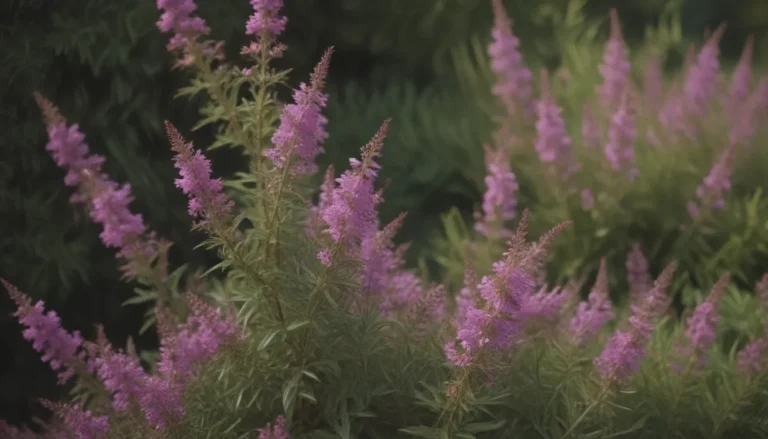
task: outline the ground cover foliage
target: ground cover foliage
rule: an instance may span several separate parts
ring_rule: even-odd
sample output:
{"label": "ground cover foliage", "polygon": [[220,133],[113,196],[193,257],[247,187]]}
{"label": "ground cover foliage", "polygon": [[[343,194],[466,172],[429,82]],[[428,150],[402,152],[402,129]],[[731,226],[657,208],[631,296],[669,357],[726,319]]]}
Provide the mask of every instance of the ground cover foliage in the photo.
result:
{"label": "ground cover foliage", "polygon": [[[768,303],[768,276],[763,274],[768,215],[761,172],[767,162],[760,147],[768,105],[768,78],[753,77],[751,39],[733,73],[720,70],[718,49],[725,27],[713,29],[702,46],[689,48],[681,73],[664,82],[663,58],[681,39],[673,14],[650,33],[648,51],[629,56],[616,10],[610,12],[610,36],[603,49],[579,39],[594,39],[598,28],[579,23],[583,3],[572,2],[558,19],[567,31],[559,43],[567,56],[559,71],[527,66],[506,8],[494,0],[490,46],[472,44],[453,56],[472,58],[460,76],[463,93],[471,92],[489,122],[484,155],[467,155],[468,164],[486,171],[477,185],[484,193],[471,228],[457,211],[445,217],[431,257],[446,270],[443,283],[431,282],[427,267],[416,271],[405,264],[406,245],[394,244],[405,214],[385,223],[378,218],[388,193],[379,177],[391,130],[401,115],[384,116],[368,141],[344,167],[318,167],[329,125],[327,82],[333,71],[333,47],[325,50],[312,72],[281,105],[277,92],[287,85],[288,73],[275,65],[292,50],[281,39],[287,21],[281,0],[252,0],[242,50],[236,55],[228,54],[192,1],[157,0],[158,28],[169,37],[166,47],[177,67],[190,73],[191,81],[176,97],[198,105],[200,121],[189,130],[164,121],[179,192],[187,197],[192,229],[206,237],[200,245],[218,256],[205,273],[169,259],[172,242],[132,209],[132,189],[111,175],[105,157],[90,151],[86,132],[41,92],[34,96],[48,130],[47,152],[64,173],[72,205],[97,226],[102,244],[113,252],[126,282],[136,289],[125,305],[146,307],[141,330],[158,334],[160,350],[138,352],[133,342],[110,343],[108,322],[96,329],[92,342],[65,328],[55,313],[3,279],[26,338],[72,392],[70,401],[40,403],[57,416],[32,430],[0,423],[0,433],[10,437],[157,438],[367,438],[762,437],[768,434],[768,335],[763,324]],[[214,178],[207,156],[218,149],[242,155],[243,170],[226,179]],[[215,138],[203,148],[188,140],[207,130]],[[681,317],[670,306],[677,296],[685,307]]]}

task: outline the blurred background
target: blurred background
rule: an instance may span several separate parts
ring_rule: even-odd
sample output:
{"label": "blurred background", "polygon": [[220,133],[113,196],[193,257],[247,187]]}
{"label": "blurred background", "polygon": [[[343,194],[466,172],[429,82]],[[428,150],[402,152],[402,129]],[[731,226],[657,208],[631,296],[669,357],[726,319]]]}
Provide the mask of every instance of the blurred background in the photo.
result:
{"label": "blurred background", "polygon": [[[168,118],[187,133],[197,119],[197,102],[173,97],[189,78],[184,71],[174,70],[165,49],[166,39],[155,27],[159,14],[152,0],[1,0],[0,11],[0,275],[61,314],[64,326],[92,336],[94,323],[108,322],[110,339],[136,338],[144,309],[120,306],[133,288],[121,282],[113,253],[99,244],[98,230],[81,211],[68,203],[70,192],[63,184],[63,174],[44,149],[47,136],[31,92],[38,90],[58,105],[67,119],[80,124],[92,151],[107,156],[106,170],[118,181],[130,182],[137,200],[132,205],[159,234],[175,241],[171,259],[203,267],[212,257],[194,248],[201,238],[190,232],[184,197],[173,186],[174,170],[161,123]],[[399,240],[413,242],[408,259],[415,265],[440,226],[440,216],[455,206],[467,217],[480,201],[483,170],[482,141],[487,140],[494,124],[481,112],[485,96],[473,95],[473,69],[488,42],[492,18],[490,0],[284,0],[289,25],[283,40],[290,47],[281,63],[292,68],[290,85],[303,81],[328,45],[336,46],[329,81],[329,137],[323,162],[342,169],[386,117],[395,118],[382,162],[382,178],[388,184],[381,217],[387,222],[404,210],[410,213]],[[607,36],[607,10],[618,7],[629,46],[643,44],[649,27],[676,13],[682,25],[682,38],[670,42],[669,69],[679,66],[689,42],[700,42],[707,29],[726,21],[729,26],[721,46],[725,64],[736,62],[748,34],[756,36],[756,63],[767,61],[768,2],[764,0],[538,0],[507,0],[506,4],[528,66],[558,69],[570,30],[593,26],[597,33],[578,41],[600,52]],[[62,396],[54,376],[22,337],[9,298],[0,294],[0,417],[17,424],[42,414],[35,400]],[[246,0],[198,0],[199,14],[209,22],[215,39],[225,40],[230,59],[237,59],[250,6]],[[237,155],[219,149],[212,156],[216,174],[226,176],[238,169]],[[156,347],[154,336],[146,335],[137,338],[140,349]],[[212,138],[212,132],[198,132],[193,139],[202,146]]]}

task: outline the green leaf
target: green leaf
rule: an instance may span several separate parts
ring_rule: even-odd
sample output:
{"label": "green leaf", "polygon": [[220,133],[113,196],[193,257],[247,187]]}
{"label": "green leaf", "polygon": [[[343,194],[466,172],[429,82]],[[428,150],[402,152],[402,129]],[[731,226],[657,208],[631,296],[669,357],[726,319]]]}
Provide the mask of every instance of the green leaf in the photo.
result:
{"label": "green leaf", "polygon": [[505,420],[499,420],[501,421],[493,422],[470,423],[462,426],[462,430],[466,431],[470,433],[477,433],[497,430],[505,425],[508,422]]}
{"label": "green leaf", "polygon": [[442,439],[442,434],[441,430],[436,428],[424,426],[415,426],[401,429],[398,431],[417,437],[432,439]]}

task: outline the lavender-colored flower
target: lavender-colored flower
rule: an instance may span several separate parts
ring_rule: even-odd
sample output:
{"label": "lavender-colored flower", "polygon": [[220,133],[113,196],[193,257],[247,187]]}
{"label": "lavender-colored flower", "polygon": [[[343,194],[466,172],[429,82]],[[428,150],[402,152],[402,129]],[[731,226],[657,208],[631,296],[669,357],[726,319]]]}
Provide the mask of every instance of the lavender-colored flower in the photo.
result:
{"label": "lavender-colored flower", "polygon": [[55,415],[63,421],[64,425],[72,431],[76,435],[78,439],[100,439],[105,437],[109,430],[109,418],[106,416],[96,416],[90,411],[84,409],[81,405],[54,403],[43,399],[42,403],[45,407],[54,412]]}
{"label": "lavender-colored flower", "polygon": [[258,36],[265,32],[272,36],[279,36],[284,30],[287,22],[287,18],[279,14],[280,10],[283,6],[283,0],[250,0],[250,3],[255,13],[249,17],[246,28],[246,34]]}
{"label": "lavender-colored flower", "polygon": [[198,9],[194,0],[157,0],[157,8],[163,11],[160,20],[156,23],[160,31],[166,33],[174,33],[167,47],[169,51],[174,51],[180,49],[185,49],[200,36],[207,35],[210,33],[210,29],[202,18],[191,16]]}
{"label": "lavender-colored flower", "polygon": [[725,205],[725,194],[731,189],[731,169],[734,158],[735,150],[735,144],[732,144],[722,152],[706,177],[696,191],[696,195],[698,199],[698,203],[692,201],[689,206],[689,211],[700,212],[702,208],[707,209],[722,209]]}
{"label": "lavender-colored flower", "polygon": [[645,345],[650,339],[653,333],[655,320],[662,316],[668,308],[669,302],[665,292],[671,283],[676,264],[672,263],[667,266],[656,281],[653,288],[642,300],[639,304],[631,306],[633,313],[629,320],[630,326],[629,330],[617,330],[607,342],[601,355],[594,360],[594,364],[601,377],[606,381],[619,383],[624,382],[637,372],[645,355]]}
{"label": "lavender-colored flower", "polygon": [[18,308],[14,315],[25,328],[23,332],[24,339],[31,342],[34,349],[42,354],[42,360],[50,364],[51,369],[58,373],[59,383],[64,385],[75,373],[72,363],[77,359],[78,351],[84,341],[77,330],[71,334],[62,328],[60,319],[54,311],[45,312],[44,301],[39,301],[32,307],[31,299],[22,293],[14,286],[0,277],[1,282]]}
{"label": "lavender-colored flower", "polygon": [[561,114],[561,110],[556,103],[549,89],[547,70],[542,70],[542,87],[541,96],[536,105],[537,119],[536,126],[537,136],[535,148],[541,162],[552,165],[556,173],[564,178],[571,174],[575,169],[571,140],[568,134],[564,120]]}
{"label": "lavender-colored flower", "polygon": [[651,288],[651,281],[648,266],[648,262],[641,249],[639,244],[635,243],[628,254],[626,262],[627,278],[630,290],[630,299],[635,302],[645,293]]}
{"label": "lavender-colored flower", "polygon": [[501,100],[509,114],[520,114],[524,117],[529,119],[533,114],[532,102],[533,90],[532,82],[533,78],[531,71],[525,67],[519,48],[520,43],[518,38],[513,34],[512,23],[503,6],[501,0],[492,0],[495,22],[492,31],[492,42],[487,49],[491,59],[491,69],[498,79],[493,89],[493,94]]}
{"label": "lavender-colored flower", "polygon": [[139,398],[139,404],[147,422],[153,427],[159,430],[165,430],[173,420],[179,419],[186,413],[181,401],[183,387],[181,382],[172,379],[168,377],[150,376],[147,380]]}
{"label": "lavender-colored flower", "polygon": [[137,358],[127,355],[122,352],[115,352],[105,336],[103,327],[97,326],[97,332],[98,336],[96,354],[91,361],[91,366],[106,389],[113,394],[112,405],[116,411],[125,411],[129,409],[131,400],[138,401],[142,393],[147,377]]}
{"label": "lavender-colored flower", "polygon": [[577,345],[582,345],[597,335],[604,325],[614,317],[614,313],[609,296],[608,287],[607,261],[602,257],[596,281],[588,296],[587,300],[580,303],[573,318],[571,319],[569,332],[572,342]]}
{"label": "lavender-colored flower", "polygon": [[330,204],[333,191],[335,187],[335,169],[331,164],[325,172],[323,182],[321,186],[317,205],[311,205],[307,219],[307,235],[317,238],[322,224],[321,213],[327,209]]}
{"label": "lavender-colored flower", "polygon": [[328,71],[333,48],[329,48],[325,53],[312,73],[309,85],[302,83],[299,89],[293,92],[294,104],[289,104],[284,107],[280,117],[280,125],[272,138],[273,147],[265,151],[264,155],[272,161],[276,167],[281,169],[289,165],[293,174],[313,174],[318,170],[314,160],[324,151],[320,144],[328,137],[325,127],[328,121],[321,113],[327,102],[327,96],[322,91]]}
{"label": "lavender-colored flower", "polygon": [[456,298],[456,307],[454,316],[454,320],[456,324],[460,325],[465,318],[468,311],[477,307],[481,298],[477,289],[477,279],[475,270],[468,256],[465,259],[464,282],[463,287]]}
{"label": "lavender-colored flower", "polygon": [[663,92],[662,85],[663,81],[662,60],[658,53],[654,53],[650,58],[646,66],[644,78],[644,91],[645,103],[648,107],[648,109],[655,112],[659,110],[659,105],[663,100]]}
{"label": "lavender-colored flower", "polygon": [[628,52],[624,43],[622,35],[621,26],[617,10],[615,8],[610,10],[610,38],[606,45],[602,63],[599,68],[603,81],[598,90],[599,95],[605,108],[612,109],[616,108],[621,102],[622,96],[628,85],[631,66],[628,59]]}
{"label": "lavender-colored flower", "polygon": [[94,192],[90,214],[94,222],[102,224],[103,230],[100,235],[102,242],[108,247],[116,247],[121,249],[121,254],[131,253],[130,244],[147,231],[146,227],[140,214],[133,214],[128,207],[133,200],[130,185],[125,184],[121,187],[111,181],[102,181]]}
{"label": "lavender-colored flower", "polygon": [[263,428],[259,430],[259,435],[258,439],[288,439],[288,433],[285,424],[285,419],[282,414],[275,419],[274,424],[268,424]]}
{"label": "lavender-colored flower", "polygon": [[688,343],[686,347],[682,350],[682,354],[687,357],[694,356],[702,359],[707,350],[713,345],[716,340],[716,327],[719,319],[718,310],[720,301],[725,293],[730,277],[727,272],[721,276],[712,289],[707,299],[696,307],[693,313],[689,318],[685,335]]}
{"label": "lavender-colored flower", "polygon": [[191,216],[201,219],[199,225],[206,225],[213,221],[217,221],[229,214],[233,206],[233,202],[222,192],[223,186],[221,179],[211,179],[210,161],[204,157],[201,151],[193,149],[193,143],[187,143],[179,132],[170,122],[166,121],[166,129],[173,151],[177,153],[174,158],[175,166],[180,172],[181,178],[175,180],[176,186],[189,196],[188,210]]}
{"label": "lavender-colored flower", "polygon": [[239,330],[235,322],[229,317],[222,316],[219,310],[208,305],[191,295],[187,295],[187,300],[191,309],[191,314],[184,323],[180,325],[176,333],[161,340],[161,358],[158,364],[158,370],[162,376],[183,380],[194,375],[195,366],[213,356],[223,344],[237,337]]}
{"label": "lavender-colored flower", "polygon": [[594,148],[601,144],[601,137],[600,130],[595,120],[594,113],[590,104],[589,103],[585,103],[582,109],[582,122],[581,129],[583,146],[586,148]]}
{"label": "lavender-colored flower", "polygon": [[105,159],[102,156],[89,154],[89,148],[84,142],[84,134],[81,132],[78,124],[74,124],[69,127],[64,123],[48,126],[49,141],[46,148],[59,166],[66,171],[65,182],[66,186],[78,186],[82,181],[82,175],[83,171],[89,171],[95,173],[99,172]]}
{"label": "lavender-colored flower", "polygon": [[509,165],[509,152],[503,148],[493,150],[486,145],[485,154],[487,174],[485,178],[486,190],[483,197],[482,210],[482,215],[478,215],[478,220],[475,225],[475,229],[484,236],[491,237],[506,236],[507,232],[503,224],[515,217],[517,204],[516,195],[518,188],[517,180]]}
{"label": "lavender-colored flower", "polygon": [[558,225],[532,245],[525,243],[524,237],[528,214],[526,210],[516,233],[512,236],[510,249],[504,254],[504,258],[493,264],[493,275],[483,277],[477,287],[478,300],[466,302],[467,308],[462,311],[462,319],[455,322],[456,330],[456,339],[446,344],[444,350],[448,359],[458,367],[466,367],[472,364],[477,355],[487,347],[491,352],[503,350],[522,340],[525,321],[521,311],[525,299],[533,294],[536,283],[533,276],[541,266],[541,261],[553,239],[567,224]]}
{"label": "lavender-colored flower", "polygon": [[374,180],[378,173],[379,166],[375,161],[383,146],[383,142],[389,127],[390,120],[386,120],[373,138],[362,150],[362,160],[350,159],[351,169],[346,171],[336,180],[338,184],[331,195],[330,202],[325,210],[321,212],[321,217],[328,227],[328,231],[333,241],[340,243],[344,251],[351,255],[357,254],[362,240],[375,234],[378,226],[376,207],[378,198],[374,188]]}
{"label": "lavender-colored flower", "polygon": [[659,122],[669,131],[673,134],[682,134],[690,140],[695,140],[696,136],[696,131],[695,127],[691,122],[685,105],[685,101],[679,84],[673,83],[672,87],[669,92],[666,99],[659,112]]}
{"label": "lavender-colored flower", "polygon": [[725,25],[720,25],[714,32],[702,48],[698,55],[694,64],[690,67],[686,79],[683,89],[686,105],[686,110],[695,116],[700,117],[705,116],[708,111],[709,101],[715,96],[718,91],[718,79],[720,74],[719,51],[719,44],[725,29]]}
{"label": "lavender-colored flower", "polygon": [[763,371],[768,363],[768,344],[766,335],[763,336],[750,342],[739,352],[737,361],[740,371],[747,376],[753,376]]}
{"label": "lavender-colored flower", "polygon": [[748,98],[751,90],[752,63],[754,44],[754,36],[749,36],[737,66],[733,74],[727,97],[726,108],[726,112],[729,117],[734,117],[740,113],[739,109]]}
{"label": "lavender-colored flower", "polygon": [[536,293],[524,298],[521,307],[521,316],[527,320],[535,320],[549,322],[553,322],[559,317],[564,305],[570,298],[570,291],[559,286],[552,289],[542,286]]}
{"label": "lavender-colored flower", "polygon": [[635,166],[635,158],[634,149],[637,136],[637,130],[635,117],[629,92],[626,92],[620,106],[612,118],[608,132],[608,142],[604,147],[605,154],[612,168],[617,171],[624,171],[628,173],[630,179],[634,179],[639,172]]}

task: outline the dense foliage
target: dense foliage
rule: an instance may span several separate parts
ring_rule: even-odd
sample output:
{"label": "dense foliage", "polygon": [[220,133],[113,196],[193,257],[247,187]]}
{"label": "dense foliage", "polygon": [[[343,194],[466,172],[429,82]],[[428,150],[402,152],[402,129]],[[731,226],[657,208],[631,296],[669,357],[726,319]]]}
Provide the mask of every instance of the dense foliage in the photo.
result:
{"label": "dense foliage", "polygon": [[[292,50],[281,38],[287,24],[281,0],[252,0],[240,61],[233,63],[192,0],[157,0],[159,29],[170,36],[166,48],[192,81],[177,94],[199,104],[201,119],[190,131],[164,122],[177,175],[175,185],[188,199],[187,213],[218,262],[202,274],[170,260],[171,242],[131,209],[133,188],[110,175],[106,157],[91,151],[83,130],[42,94],[34,94],[48,129],[47,151],[63,172],[71,203],[99,227],[101,243],[115,251],[125,281],[139,286],[126,305],[150,305],[142,329],[154,329],[160,338],[160,352],[138,352],[130,338],[123,349],[113,345],[100,325],[93,343],[63,327],[57,315],[3,279],[27,339],[64,384],[74,382],[71,402],[41,402],[57,419],[42,426],[42,437],[115,438],[306,438],[707,437],[760,437],[768,435],[768,334],[763,323],[768,305],[768,277],[759,271],[767,240],[761,182],[752,174],[767,162],[756,145],[766,134],[758,121],[768,113],[768,79],[751,79],[751,40],[726,87],[717,57],[722,26],[690,57],[680,78],[664,84],[661,57],[670,46],[656,45],[644,60],[646,79],[636,86],[616,10],[611,12],[611,32],[597,76],[585,63],[594,47],[587,46],[554,74],[543,68],[537,76],[527,67],[502,0],[493,0],[494,22],[488,72],[466,71],[464,86],[478,93],[485,75],[492,134],[485,148],[484,196],[471,232],[458,214],[446,219],[446,238],[438,243],[437,259],[447,270],[447,281],[435,285],[405,264],[406,247],[393,241],[406,215],[383,224],[378,215],[388,191],[378,182],[390,129],[399,121],[386,118],[341,173],[329,166],[317,192],[315,177],[328,133],[326,86],[335,50],[326,49],[308,79],[295,88],[285,105],[277,99],[289,76],[275,64]],[[243,167],[232,178],[214,179],[207,155],[218,148],[239,154]],[[216,135],[204,152],[186,138],[203,128]],[[669,310],[677,290],[691,293],[682,319]],[[34,432],[0,423],[0,434],[32,438]],[[680,40],[674,28],[656,42]],[[610,298],[614,290],[626,291],[617,307]],[[562,19],[569,23],[581,8],[576,5]],[[581,286],[588,286],[588,299],[580,300]],[[586,282],[595,261],[597,277]],[[708,249],[724,244],[729,252]]]}

